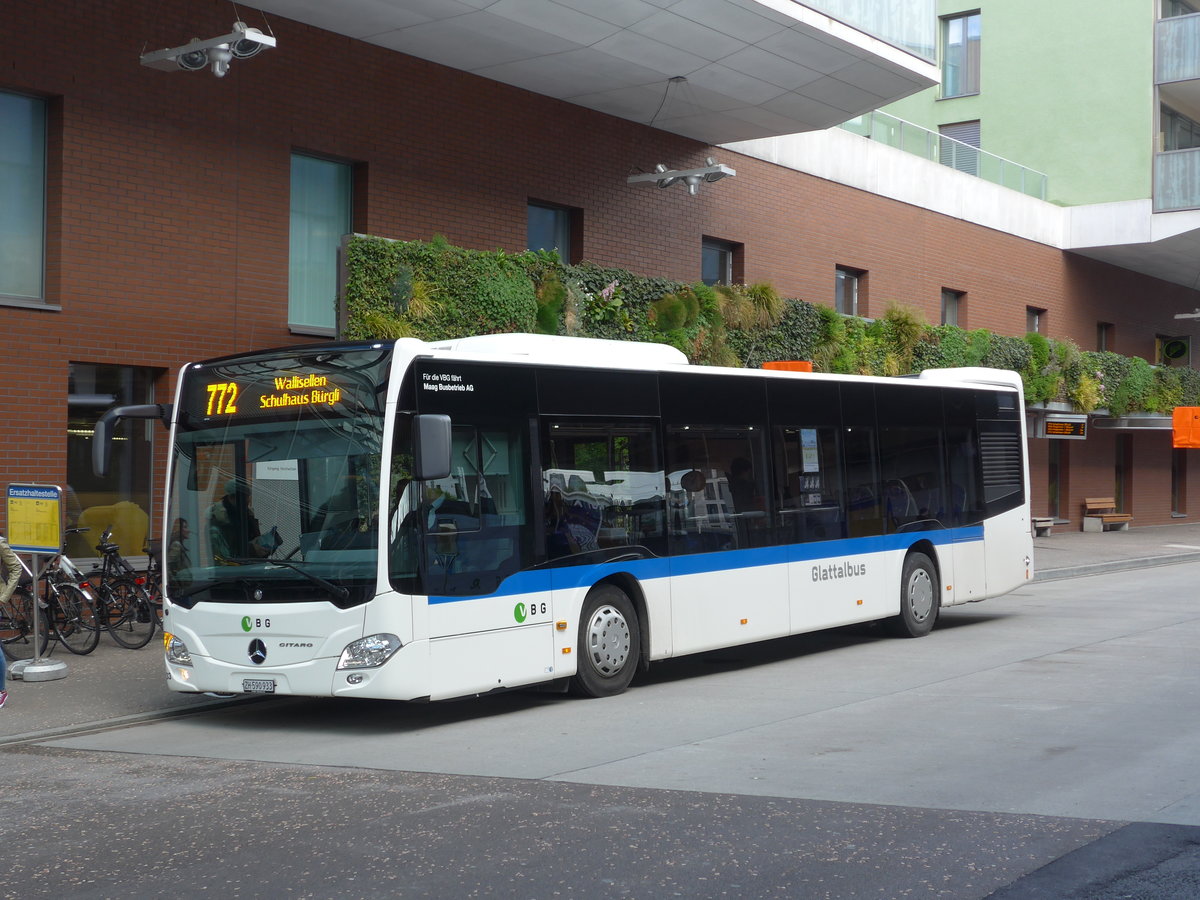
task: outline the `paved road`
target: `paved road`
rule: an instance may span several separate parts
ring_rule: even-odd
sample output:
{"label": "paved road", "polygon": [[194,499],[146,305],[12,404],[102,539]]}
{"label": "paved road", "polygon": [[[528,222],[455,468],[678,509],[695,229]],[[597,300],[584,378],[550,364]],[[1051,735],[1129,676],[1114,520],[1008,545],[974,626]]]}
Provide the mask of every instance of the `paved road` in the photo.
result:
{"label": "paved road", "polygon": [[[429,706],[280,698],[210,710],[190,717],[0,748],[7,822],[0,835],[22,895],[100,896],[145,875],[145,896],[159,893],[327,896],[603,896],[980,897],[1200,896],[1200,694],[1193,689],[1200,671],[1200,563],[1029,585],[1008,597],[947,613],[942,627],[922,641],[886,640],[867,628],[805,637],[665,664],[623,696],[590,702],[529,693]],[[34,811],[14,825],[14,810]]]}

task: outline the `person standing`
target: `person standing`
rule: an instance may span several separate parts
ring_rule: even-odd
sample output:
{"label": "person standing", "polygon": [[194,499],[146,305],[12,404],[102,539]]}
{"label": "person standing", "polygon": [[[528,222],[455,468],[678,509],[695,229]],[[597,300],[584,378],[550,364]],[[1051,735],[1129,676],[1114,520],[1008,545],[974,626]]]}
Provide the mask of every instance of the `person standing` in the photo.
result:
{"label": "person standing", "polygon": [[[0,604],[8,601],[18,584],[23,568],[19,559],[9,545],[4,537],[0,534],[0,565],[3,569],[5,580],[3,585],[0,589]],[[4,707],[8,694],[6,688],[7,660],[4,651],[0,647],[0,708]]]}

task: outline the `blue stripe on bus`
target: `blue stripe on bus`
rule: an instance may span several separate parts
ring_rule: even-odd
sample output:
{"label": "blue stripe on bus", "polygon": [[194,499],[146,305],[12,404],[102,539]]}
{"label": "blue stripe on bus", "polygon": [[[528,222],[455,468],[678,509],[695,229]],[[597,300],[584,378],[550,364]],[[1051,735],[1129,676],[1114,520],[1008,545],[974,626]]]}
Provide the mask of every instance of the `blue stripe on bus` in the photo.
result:
{"label": "blue stripe on bus", "polygon": [[983,540],[983,525],[974,525],[944,530],[912,532],[859,538],[683,555],[667,558],[649,558],[521,571],[505,579],[496,591],[488,594],[459,596],[430,595],[427,602],[432,605],[584,587],[615,573],[627,573],[642,581],[673,576],[706,574],[714,572],[820,560],[831,560],[858,555],[908,549],[916,541],[924,540],[938,546],[979,541]]}

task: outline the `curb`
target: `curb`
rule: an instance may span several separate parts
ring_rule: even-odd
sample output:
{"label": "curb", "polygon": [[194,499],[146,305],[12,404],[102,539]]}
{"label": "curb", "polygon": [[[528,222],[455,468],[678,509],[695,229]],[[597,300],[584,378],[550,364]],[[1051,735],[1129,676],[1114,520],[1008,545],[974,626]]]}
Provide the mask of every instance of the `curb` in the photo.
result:
{"label": "curb", "polygon": [[258,701],[263,698],[248,698],[238,697],[229,699],[215,699],[188,706],[155,710],[85,723],[54,727],[41,730],[0,737],[0,747],[50,740],[55,738],[81,735],[110,730],[151,721],[182,717],[223,707]]}
{"label": "curb", "polygon": [[1187,563],[1200,561],[1200,552],[1192,552],[1172,555],[1115,560],[1085,565],[1050,569],[1036,572],[1032,582],[1050,581],[1120,571]]}

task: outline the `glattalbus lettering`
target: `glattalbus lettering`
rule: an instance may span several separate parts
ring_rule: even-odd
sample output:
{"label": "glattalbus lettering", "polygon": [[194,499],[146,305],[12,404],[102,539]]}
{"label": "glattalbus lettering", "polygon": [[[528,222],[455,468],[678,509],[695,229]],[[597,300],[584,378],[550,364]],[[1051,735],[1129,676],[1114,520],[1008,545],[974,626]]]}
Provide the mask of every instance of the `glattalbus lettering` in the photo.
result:
{"label": "glattalbus lettering", "polygon": [[866,563],[855,563],[848,561],[842,563],[820,566],[812,566],[811,574],[813,582],[834,580],[864,576],[866,572]]}

